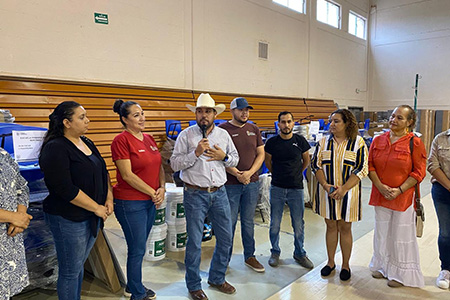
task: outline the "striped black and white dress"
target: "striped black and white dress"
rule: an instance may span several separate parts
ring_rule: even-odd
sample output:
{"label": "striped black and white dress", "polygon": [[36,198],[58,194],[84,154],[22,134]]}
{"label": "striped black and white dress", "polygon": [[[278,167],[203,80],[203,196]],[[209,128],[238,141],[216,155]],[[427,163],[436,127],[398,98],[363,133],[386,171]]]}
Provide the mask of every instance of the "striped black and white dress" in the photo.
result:
{"label": "striped black and white dress", "polygon": [[[358,136],[354,139],[347,139],[338,144],[332,135],[321,138],[317,146],[311,164],[313,173],[320,169],[324,172],[327,183],[338,186],[343,186],[350,176],[354,174],[361,179],[368,175],[368,150],[362,137]],[[318,183],[313,204],[313,211],[326,219],[335,220],[343,220],[347,222],[352,222],[361,220],[362,215],[361,190],[361,182],[349,190],[342,200],[335,200],[329,197],[327,193],[322,186]]]}

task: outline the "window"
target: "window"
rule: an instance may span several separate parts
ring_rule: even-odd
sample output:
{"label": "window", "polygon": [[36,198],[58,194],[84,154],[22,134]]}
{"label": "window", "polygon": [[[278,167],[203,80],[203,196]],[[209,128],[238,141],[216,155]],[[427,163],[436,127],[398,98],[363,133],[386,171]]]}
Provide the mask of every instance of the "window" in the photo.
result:
{"label": "window", "polygon": [[330,1],[326,0],[317,0],[317,20],[321,22],[325,23],[336,28],[340,28],[340,6]]}
{"label": "window", "polygon": [[305,0],[273,0],[273,2],[274,2],[289,8],[300,13],[304,13],[304,6]]}
{"label": "window", "polygon": [[358,37],[362,39],[366,39],[365,32],[365,28],[366,20],[360,16],[350,11],[349,16],[349,27],[348,31],[349,33]]}

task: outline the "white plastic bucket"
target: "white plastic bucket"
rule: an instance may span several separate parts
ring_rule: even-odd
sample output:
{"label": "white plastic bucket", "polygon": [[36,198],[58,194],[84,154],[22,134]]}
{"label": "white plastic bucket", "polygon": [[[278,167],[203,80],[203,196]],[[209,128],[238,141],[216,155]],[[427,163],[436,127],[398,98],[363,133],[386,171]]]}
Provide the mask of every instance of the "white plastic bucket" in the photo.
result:
{"label": "white plastic bucket", "polygon": [[171,188],[167,190],[165,194],[165,198],[167,202],[166,211],[166,222],[171,223],[181,223],[185,222],[185,215],[183,201],[183,187],[177,187],[175,188]]}
{"label": "white plastic bucket", "polygon": [[166,209],[167,203],[166,199],[165,199],[156,210],[155,215],[155,219],[153,225],[155,226],[159,226],[165,223],[166,221]]}
{"label": "white plastic bucket", "polygon": [[187,237],[186,222],[184,221],[185,222],[173,223],[168,223],[168,228],[167,247],[168,251],[174,252],[183,251],[185,250],[186,246]]}
{"label": "white plastic bucket", "polygon": [[166,245],[167,231],[167,224],[163,224],[158,226],[153,226],[147,241],[146,253],[143,259],[150,261],[156,261],[164,259],[166,254],[165,243]]}
{"label": "white plastic bucket", "polygon": [[166,181],[165,188],[167,190],[172,188],[176,188],[176,184],[175,183],[167,182]]}

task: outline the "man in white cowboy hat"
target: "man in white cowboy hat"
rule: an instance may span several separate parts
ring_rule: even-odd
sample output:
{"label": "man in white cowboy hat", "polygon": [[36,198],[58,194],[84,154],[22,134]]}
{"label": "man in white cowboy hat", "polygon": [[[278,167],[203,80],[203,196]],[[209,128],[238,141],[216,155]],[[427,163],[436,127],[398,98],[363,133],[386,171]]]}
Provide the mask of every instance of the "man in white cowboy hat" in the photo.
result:
{"label": "man in white cowboy hat", "polygon": [[227,168],[227,180],[226,187],[227,193],[230,203],[232,223],[232,231],[234,236],[238,215],[240,215],[241,231],[241,237],[244,250],[244,257],[245,265],[249,267],[253,270],[261,273],[265,271],[264,266],[255,258],[254,217],[259,195],[259,181],[258,170],[260,169],[265,157],[264,146],[259,128],[255,125],[248,122],[249,116],[249,109],[253,109],[244,97],[238,97],[233,99],[230,105],[230,111],[232,115],[232,120],[218,125],[229,133],[238,151],[240,158],[238,166],[231,168]]}
{"label": "man in white cowboy hat", "polygon": [[176,141],[172,157],[170,159],[171,166],[174,171],[180,171],[180,178],[185,183],[184,194],[184,202],[188,239],[186,246],[185,259],[186,273],[185,278],[187,287],[192,298],[196,300],[208,299],[202,288],[200,272],[201,249],[204,221],[207,214],[211,220],[216,238],[216,245],[210,266],[208,282],[210,286],[224,293],[231,294],[235,293],[235,288],[225,281],[225,273],[228,266],[230,251],[232,244],[232,230],[229,203],[224,185],[227,179],[225,167],[236,167],[240,159],[238,153],[227,131],[214,125],[214,118],[225,110],[225,105],[221,104],[216,105],[212,97],[208,94],[202,94],[198,97],[196,106],[186,105],[196,116],[196,124],[187,128],[180,133]]}

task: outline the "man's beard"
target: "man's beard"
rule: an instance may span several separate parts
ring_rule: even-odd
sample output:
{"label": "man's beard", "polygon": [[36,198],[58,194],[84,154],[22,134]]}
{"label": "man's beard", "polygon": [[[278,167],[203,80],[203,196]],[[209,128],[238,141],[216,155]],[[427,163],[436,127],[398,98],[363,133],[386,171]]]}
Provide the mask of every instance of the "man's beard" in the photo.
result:
{"label": "man's beard", "polygon": [[[292,134],[293,128],[290,129],[286,128],[283,130],[280,130],[282,134],[283,133],[285,135],[289,135],[291,132]],[[287,129],[290,131],[286,132],[284,130],[285,130]]]}

